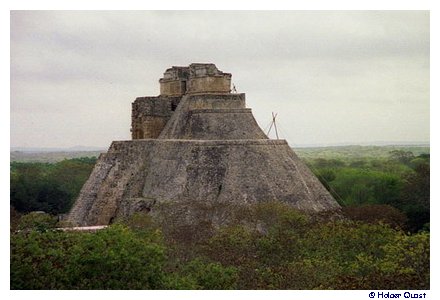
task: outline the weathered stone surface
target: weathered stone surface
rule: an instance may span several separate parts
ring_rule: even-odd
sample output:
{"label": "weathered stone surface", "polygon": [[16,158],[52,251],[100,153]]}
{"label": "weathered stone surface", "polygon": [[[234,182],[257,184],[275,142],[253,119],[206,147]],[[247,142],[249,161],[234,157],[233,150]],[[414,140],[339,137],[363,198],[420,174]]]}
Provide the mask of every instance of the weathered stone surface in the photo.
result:
{"label": "weathered stone surface", "polygon": [[231,74],[220,71],[215,65],[210,63],[206,64],[198,63],[194,63],[187,67],[174,66],[165,71],[164,77],[159,80],[160,84],[160,94],[170,96],[180,96],[186,94],[226,93],[229,93],[231,89]]}
{"label": "weathered stone surface", "polygon": [[213,94],[195,95],[191,95],[187,96],[188,100],[187,108],[188,110],[197,109],[237,109],[246,108],[245,97],[245,93],[234,94],[228,93],[230,94]]}
{"label": "weathered stone surface", "polygon": [[[201,97],[194,97],[191,102],[192,108],[245,108],[244,100],[245,102],[244,94],[230,94],[231,74],[222,72],[216,68],[215,64],[192,64],[188,67],[173,67],[166,70],[164,77],[159,80],[160,84],[160,96],[152,97],[138,97],[132,104],[132,123],[131,127],[132,139],[136,139],[157,138],[168,121],[184,95],[201,95]],[[213,95],[213,97],[206,98],[207,93]]]}
{"label": "weathered stone surface", "polygon": [[156,96],[158,97],[138,97],[132,104],[132,123],[131,125],[132,139],[138,139],[157,138],[160,134],[173,113],[179,102],[181,97]]}
{"label": "weathered stone surface", "polygon": [[149,211],[155,203],[160,203],[185,201],[241,204],[277,200],[286,202],[301,210],[317,212],[327,210],[338,209],[338,205],[317,179],[292,151],[285,140],[199,140],[150,140],[113,142],[107,154],[101,157],[90,178],[83,188],[81,195],[70,215],[70,222],[82,225],[99,225],[108,224],[115,218],[129,215],[137,211]]}
{"label": "weathered stone surface", "polygon": [[245,108],[244,94],[233,94],[213,95],[210,94],[206,95],[187,95],[182,98],[178,107],[161,133],[158,138],[161,139],[190,139],[205,140],[268,139],[259,127],[254,118],[250,109]]}
{"label": "weathered stone surface", "polygon": [[[300,160],[284,140],[269,140],[258,126],[250,110],[245,107],[245,94],[211,93],[208,87],[203,94],[187,92],[179,96],[138,97],[132,107],[132,141],[113,142],[107,153],[100,157],[90,177],[84,186],[68,217],[71,223],[85,226],[110,224],[115,218],[128,216],[138,211],[154,212],[154,208],[169,203],[177,203],[176,207],[188,216],[196,216],[197,212],[191,213],[187,203],[200,203],[200,207],[231,207],[266,201],[283,201],[301,210],[312,212],[318,212],[338,209],[339,205],[311,172]],[[188,67],[174,67],[166,71],[160,84],[185,78],[230,78],[230,74],[222,73],[212,64],[193,64]]]}

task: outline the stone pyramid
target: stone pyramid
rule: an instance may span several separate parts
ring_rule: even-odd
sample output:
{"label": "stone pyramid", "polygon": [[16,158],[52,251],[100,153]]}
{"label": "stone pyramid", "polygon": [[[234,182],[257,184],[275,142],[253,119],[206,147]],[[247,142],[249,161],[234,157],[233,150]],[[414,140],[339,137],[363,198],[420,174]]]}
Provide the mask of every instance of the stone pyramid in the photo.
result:
{"label": "stone pyramid", "polygon": [[213,64],[196,64],[185,67],[174,67],[167,69],[160,81],[160,95],[155,97],[139,97],[132,104],[132,141],[114,141],[107,152],[99,157],[95,167],[83,188],[67,218],[70,223],[82,226],[111,224],[115,218],[128,216],[136,212],[154,210],[155,205],[162,203],[183,203],[193,202],[223,204],[243,204],[270,201],[280,201],[285,202],[300,210],[311,212],[319,212],[338,209],[339,205],[304,163],[296,155],[285,140],[270,140],[259,127],[254,118],[250,108],[245,107],[245,93],[231,93],[231,74],[222,72]]}

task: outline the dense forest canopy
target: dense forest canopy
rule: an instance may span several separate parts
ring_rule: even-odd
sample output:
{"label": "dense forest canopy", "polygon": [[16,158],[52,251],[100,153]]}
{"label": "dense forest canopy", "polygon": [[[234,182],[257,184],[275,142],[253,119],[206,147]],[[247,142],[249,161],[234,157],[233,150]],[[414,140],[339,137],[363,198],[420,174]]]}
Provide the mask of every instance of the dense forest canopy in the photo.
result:
{"label": "dense forest canopy", "polygon": [[[136,215],[126,220],[118,220],[107,229],[93,233],[63,232],[52,229],[60,226],[56,216],[68,212],[96,162],[96,157],[67,159],[55,163],[27,162],[11,162],[11,288],[18,289],[293,289],[429,289],[429,258],[430,160],[429,151],[414,151],[410,148],[374,148],[371,156],[365,148],[352,147],[354,154],[341,156],[337,148],[300,150],[299,154],[343,208],[340,217],[306,215],[271,199],[266,203],[231,210],[229,221],[219,228],[208,218],[186,226],[168,221],[176,216],[169,216],[165,210],[154,220],[148,215]],[[214,207],[205,207],[205,212],[218,209]],[[347,146],[340,150],[347,153]]]}
{"label": "dense forest canopy", "polygon": [[34,163],[12,162],[10,174],[11,186],[10,194],[11,198],[11,204],[18,212],[25,213],[33,211],[43,211],[55,215],[68,212],[72,205],[82,186],[86,181],[96,162],[96,157],[86,157],[66,160],[54,164],[48,163],[32,162]]}
{"label": "dense forest canopy", "polygon": [[230,222],[220,227],[213,226],[212,220],[203,218],[185,226],[169,221],[171,216],[165,214],[153,221],[149,215],[137,214],[126,220],[120,220],[106,229],[94,232],[66,232],[50,229],[55,226],[47,215],[32,213],[23,217],[19,226],[20,230],[11,236],[11,289],[18,289],[430,289],[429,268],[429,232],[409,234],[380,222],[368,223],[346,219],[334,220],[316,220],[277,201],[248,206],[235,211],[231,210]]}

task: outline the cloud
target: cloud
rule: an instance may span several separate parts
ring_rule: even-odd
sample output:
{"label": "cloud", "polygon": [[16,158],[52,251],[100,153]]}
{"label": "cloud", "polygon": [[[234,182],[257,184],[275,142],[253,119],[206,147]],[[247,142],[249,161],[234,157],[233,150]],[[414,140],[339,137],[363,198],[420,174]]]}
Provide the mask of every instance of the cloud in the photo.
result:
{"label": "cloud", "polygon": [[[286,133],[295,138],[288,140],[297,144],[317,142],[396,140],[429,140],[429,12],[425,11],[101,11],[12,11],[11,17],[11,146],[68,146],[88,143],[103,146],[113,139],[129,139],[130,105],[136,96],[155,95],[159,92],[158,80],[167,67],[174,65],[187,65],[193,62],[214,62],[221,70],[233,73],[233,80],[240,92],[247,92],[247,101],[261,124],[269,119],[271,110],[280,110],[280,120],[286,122]],[[38,138],[24,134],[33,129],[44,131]],[[87,135],[94,133],[95,138],[84,140],[84,130]],[[372,130],[365,136],[365,128],[381,128]]]}

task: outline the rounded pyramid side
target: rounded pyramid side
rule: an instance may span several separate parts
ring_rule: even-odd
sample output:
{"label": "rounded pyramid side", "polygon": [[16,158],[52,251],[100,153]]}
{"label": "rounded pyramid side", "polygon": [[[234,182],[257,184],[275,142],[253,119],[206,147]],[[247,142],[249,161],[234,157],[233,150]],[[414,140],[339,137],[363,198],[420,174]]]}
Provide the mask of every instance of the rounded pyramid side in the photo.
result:
{"label": "rounded pyramid side", "polygon": [[153,149],[154,153],[151,157],[146,175],[142,197],[153,199],[157,202],[178,201],[192,201],[247,204],[268,201],[280,201],[288,203],[300,210],[315,212],[338,209],[339,205],[311,171],[296,155],[285,140],[251,140],[207,141],[173,140],[158,140]]}

